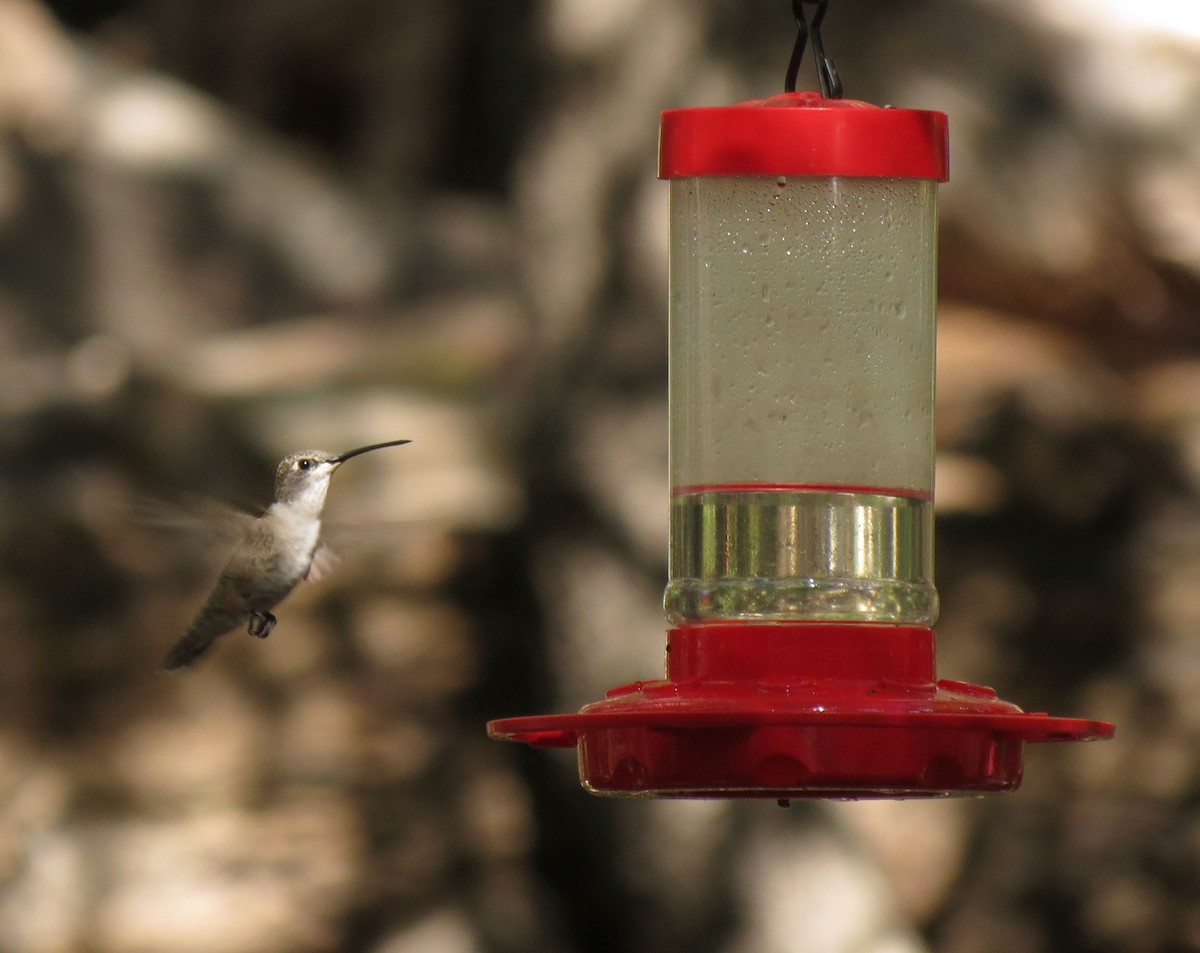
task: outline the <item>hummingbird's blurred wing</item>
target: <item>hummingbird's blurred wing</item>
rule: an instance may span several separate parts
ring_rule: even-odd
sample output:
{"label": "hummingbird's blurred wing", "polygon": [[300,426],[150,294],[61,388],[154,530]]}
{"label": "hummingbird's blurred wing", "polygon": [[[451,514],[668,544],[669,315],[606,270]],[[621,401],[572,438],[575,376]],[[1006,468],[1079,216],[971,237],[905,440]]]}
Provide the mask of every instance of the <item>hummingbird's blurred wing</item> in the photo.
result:
{"label": "hummingbird's blurred wing", "polygon": [[353,523],[323,520],[321,537],[304,580],[315,583],[330,574],[346,559],[361,559],[365,551],[375,554],[394,549],[402,542],[406,532],[411,532],[414,523]]}
{"label": "hummingbird's blurred wing", "polygon": [[329,574],[341,561],[341,557],[323,541],[318,544],[307,572],[304,579],[314,583]]}
{"label": "hummingbird's blurred wing", "polygon": [[230,547],[242,541],[257,518],[238,508],[196,495],[177,502],[145,498],[137,499],[132,505],[132,517],[141,525],[187,539],[192,545]]}
{"label": "hummingbird's blurred wing", "polygon": [[322,518],[322,541],[340,553],[348,554],[353,550],[393,548],[416,530],[437,525],[430,521],[420,520],[386,521],[349,521],[338,518]]}

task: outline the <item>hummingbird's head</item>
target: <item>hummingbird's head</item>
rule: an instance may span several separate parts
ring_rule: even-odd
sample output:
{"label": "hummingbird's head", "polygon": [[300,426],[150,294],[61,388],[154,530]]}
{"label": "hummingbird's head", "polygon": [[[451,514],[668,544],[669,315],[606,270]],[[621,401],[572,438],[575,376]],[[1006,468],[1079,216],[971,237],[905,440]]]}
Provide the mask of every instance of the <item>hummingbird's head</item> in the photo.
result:
{"label": "hummingbird's head", "polygon": [[299,505],[318,514],[323,506],[332,473],[345,461],[360,454],[385,447],[401,445],[410,441],[398,440],[363,447],[338,454],[317,450],[303,451],[291,454],[283,459],[277,468],[275,484],[276,502]]}
{"label": "hummingbird's head", "polygon": [[337,454],[316,450],[309,450],[291,454],[282,460],[277,469],[275,483],[275,498],[280,503],[300,504],[318,510],[323,506],[330,479],[340,461]]}

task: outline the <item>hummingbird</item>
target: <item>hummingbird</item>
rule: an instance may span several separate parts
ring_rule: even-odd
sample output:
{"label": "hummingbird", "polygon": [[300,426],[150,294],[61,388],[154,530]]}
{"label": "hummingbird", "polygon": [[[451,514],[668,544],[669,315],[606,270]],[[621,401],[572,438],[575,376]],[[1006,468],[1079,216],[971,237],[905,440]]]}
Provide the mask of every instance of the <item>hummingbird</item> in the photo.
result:
{"label": "hummingbird", "polygon": [[249,635],[266,639],[277,623],[272,611],[302,580],[318,576],[331,555],[321,538],[321,518],[332,473],[349,459],[374,450],[407,444],[410,440],[392,440],[336,454],[315,450],[289,454],[277,467],[274,488],[274,501],[260,517],[246,517],[240,541],[190,628],[166,655],[165,670],[175,672],[189,668],[219,637],[246,624]]}

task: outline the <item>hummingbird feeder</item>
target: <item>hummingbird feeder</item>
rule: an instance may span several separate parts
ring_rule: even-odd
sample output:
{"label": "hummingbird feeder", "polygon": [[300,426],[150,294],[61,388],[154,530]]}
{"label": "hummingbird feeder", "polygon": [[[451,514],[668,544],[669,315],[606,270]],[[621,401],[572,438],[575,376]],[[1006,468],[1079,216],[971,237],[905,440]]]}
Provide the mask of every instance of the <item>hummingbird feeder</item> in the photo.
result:
{"label": "hummingbird feeder", "polygon": [[[1078,741],[1112,736],[1112,724],[1025,712],[985,687],[937,678],[933,629],[939,605],[933,578],[934,418],[937,184],[948,177],[947,119],[943,113],[883,107],[843,99],[837,74],[820,45],[821,2],[810,29],[798,1],[793,4],[801,30],[783,94],[727,107],[669,110],[661,116],[659,173],[670,182],[670,526],[665,679],[623,685],[575,714],[507,718],[489,723],[491,737],[545,747],[577,747],[581,783],[595,794],[670,797],[914,797],[1006,791],[1020,786],[1025,742]],[[812,38],[822,93],[795,92],[795,77],[807,38]]]}

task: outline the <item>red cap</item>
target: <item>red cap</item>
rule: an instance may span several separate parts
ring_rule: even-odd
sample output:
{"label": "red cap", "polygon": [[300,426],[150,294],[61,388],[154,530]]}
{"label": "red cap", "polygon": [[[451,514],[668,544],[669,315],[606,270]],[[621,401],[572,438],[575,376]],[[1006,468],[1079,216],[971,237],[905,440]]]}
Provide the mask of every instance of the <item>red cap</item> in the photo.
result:
{"label": "red cap", "polygon": [[659,171],[660,178],[726,175],[796,175],[890,177],[944,180],[948,178],[948,128],[944,112],[879,107],[860,101],[823,98],[815,92],[796,92],[724,107],[706,107],[664,111],[661,120]]}

